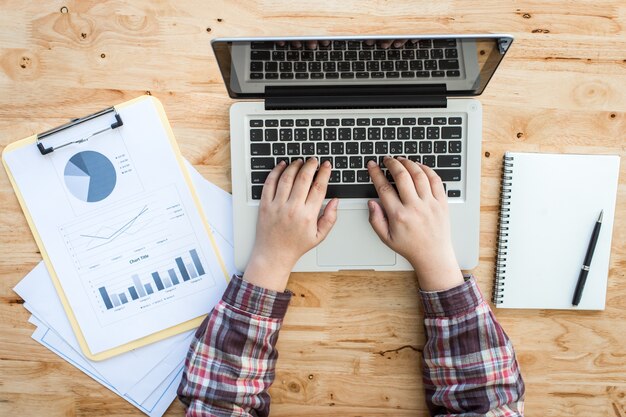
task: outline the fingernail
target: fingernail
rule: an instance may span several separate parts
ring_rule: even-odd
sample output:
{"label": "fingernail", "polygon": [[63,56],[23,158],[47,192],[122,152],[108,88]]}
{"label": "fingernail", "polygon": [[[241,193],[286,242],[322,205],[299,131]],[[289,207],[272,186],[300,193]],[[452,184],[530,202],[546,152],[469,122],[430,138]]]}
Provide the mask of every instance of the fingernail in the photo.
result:
{"label": "fingernail", "polygon": [[388,156],[384,156],[383,160],[391,159],[391,157],[387,155]]}
{"label": "fingernail", "polygon": [[283,160],[281,160],[278,165],[281,166],[286,165],[285,161]]}
{"label": "fingernail", "polygon": [[403,44],[400,42],[395,42],[394,45],[395,47],[399,47]]}
{"label": "fingernail", "polygon": [[324,161],[323,166],[328,167],[332,166],[331,165],[329,161]]}
{"label": "fingernail", "polygon": [[398,156],[397,158],[398,160],[402,160],[406,159],[406,158],[402,156]]}
{"label": "fingernail", "polygon": [[377,164],[372,160],[370,160],[369,162],[368,160],[367,167],[373,167]]}

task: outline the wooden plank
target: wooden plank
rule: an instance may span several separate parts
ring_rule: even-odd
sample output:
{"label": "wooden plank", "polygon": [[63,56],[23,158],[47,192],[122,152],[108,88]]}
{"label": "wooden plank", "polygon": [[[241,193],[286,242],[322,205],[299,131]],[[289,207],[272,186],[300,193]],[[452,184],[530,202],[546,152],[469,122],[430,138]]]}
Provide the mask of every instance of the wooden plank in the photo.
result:
{"label": "wooden plank", "polygon": [[[182,152],[207,179],[230,191],[230,139],[228,107],[235,101],[228,98],[210,48],[210,40],[219,36],[357,34],[444,33],[506,32],[516,36],[513,47],[481,98],[484,117],[481,198],[480,265],[473,271],[484,294],[490,296],[493,277],[501,161],[504,151],[626,154],[624,136],[626,129],[626,35],[626,3],[615,0],[580,2],[553,0],[464,2],[459,0],[425,1],[403,0],[387,4],[376,1],[349,1],[337,2],[265,0],[259,2],[205,1],[50,1],[45,3],[4,0],[0,22],[0,149],[16,139],[39,132],[74,118],[149,92],[163,102]],[[419,370],[424,339],[416,282],[411,274],[363,271],[326,274],[293,274],[288,287],[295,293],[278,343],[279,357],[276,383],[272,388],[272,416],[406,416],[427,415]],[[516,348],[527,387],[526,414],[553,416],[625,416],[626,354],[621,335],[625,334],[626,294],[626,164],[622,161],[612,251],[606,311],[589,313],[547,311],[495,310]],[[0,174],[0,279],[0,415],[103,416],[140,414],[138,410],[30,339],[33,328],[13,287],[41,258],[4,172]],[[182,415],[182,405],[175,401],[166,415]]]}

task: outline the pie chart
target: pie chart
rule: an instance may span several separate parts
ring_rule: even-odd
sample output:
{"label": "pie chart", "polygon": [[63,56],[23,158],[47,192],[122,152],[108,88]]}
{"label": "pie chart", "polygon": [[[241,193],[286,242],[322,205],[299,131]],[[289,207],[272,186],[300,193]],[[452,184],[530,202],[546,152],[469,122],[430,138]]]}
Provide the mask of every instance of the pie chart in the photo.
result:
{"label": "pie chart", "polygon": [[101,153],[93,151],[82,151],[72,156],[66,164],[64,172],[64,180],[67,187],[73,196],[82,201],[87,202],[98,202],[109,196],[115,188],[117,176],[115,168],[110,160]]}

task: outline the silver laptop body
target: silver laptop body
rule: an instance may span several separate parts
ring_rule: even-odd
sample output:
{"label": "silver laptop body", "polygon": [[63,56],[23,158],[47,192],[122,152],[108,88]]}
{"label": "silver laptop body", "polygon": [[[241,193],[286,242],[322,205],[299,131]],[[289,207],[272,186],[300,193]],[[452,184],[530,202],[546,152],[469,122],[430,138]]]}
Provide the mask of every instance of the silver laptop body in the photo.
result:
{"label": "silver laptop body", "polygon": [[[247,38],[213,40],[212,45],[229,94],[232,98],[252,100],[234,103],[230,110],[235,265],[240,270],[245,270],[254,243],[259,199],[265,177],[278,161],[312,157],[331,160],[333,171],[327,197],[340,197],[337,223],[325,241],[302,257],[293,271],[333,271],[345,269],[410,270],[412,265],[381,243],[369,224],[367,200],[376,196],[365,166],[371,158],[382,164],[382,155],[403,156],[430,166],[443,178],[448,195],[453,243],[460,267],[469,270],[477,265],[479,253],[480,177],[482,126],[482,109],[479,101],[469,97],[481,94],[514,39],[509,35],[430,35],[424,36]],[[385,44],[400,39],[398,46]]]}

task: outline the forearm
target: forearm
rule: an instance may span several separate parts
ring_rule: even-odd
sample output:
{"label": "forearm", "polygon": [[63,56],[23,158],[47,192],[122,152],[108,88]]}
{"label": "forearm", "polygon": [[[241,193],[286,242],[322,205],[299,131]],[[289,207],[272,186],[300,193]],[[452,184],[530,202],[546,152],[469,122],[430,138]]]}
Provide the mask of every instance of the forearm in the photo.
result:
{"label": "forearm", "polygon": [[513,346],[482,296],[473,278],[464,283],[447,291],[437,292],[420,292],[424,305],[426,342],[423,353],[423,377],[427,402],[431,415],[482,415],[490,412],[495,416],[523,416],[524,385],[517,363]]}
{"label": "forearm", "polygon": [[272,291],[255,286],[235,276],[231,281],[222,299],[207,317],[198,329],[190,347],[182,380],[178,390],[179,399],[188,406],[187,415],[236,416],[267,416],[269,412],[270,398],[267,392],[275,377],[275,366],[278,355],[275,346],[290,297],[289,293]]}

